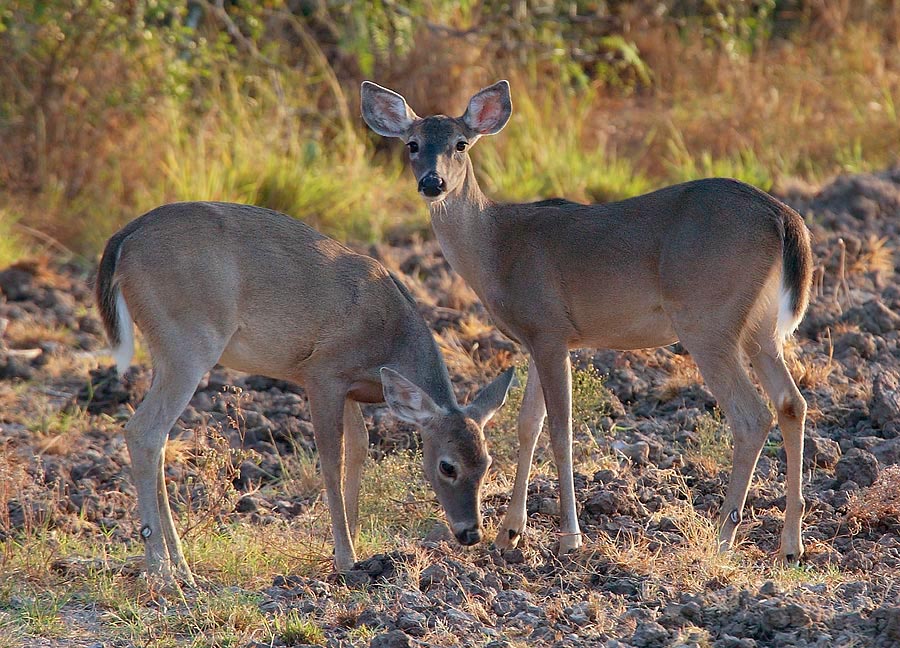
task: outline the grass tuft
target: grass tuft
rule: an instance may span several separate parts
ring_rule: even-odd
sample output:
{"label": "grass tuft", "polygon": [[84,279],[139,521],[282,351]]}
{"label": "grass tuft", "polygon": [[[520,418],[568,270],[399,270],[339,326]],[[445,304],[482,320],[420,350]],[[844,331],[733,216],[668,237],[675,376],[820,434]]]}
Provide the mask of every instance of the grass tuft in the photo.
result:
{"label": "grass tuft", "polygon": [[306,644],[319,645],[325,645],[325,636],[323,630],[308,617],[299,613],[294,609],[276,618],[275,624],[278,637],[288,645]]}
{"label": "grass tuft", "polygon": [[20,236],[15,227],[19,218],[15,216],[6,208],[0,208],[0,269],[4,269],[16,262],[30,255],[32,252],[27,245],[23,237]]}
{"label": "grass tuft", "polygon": [[853,524],[872,528],[881,526],[887,528],[900,529],[900,466],[892,465],[883,469],[875,482],[870,487],[854,492],[848,505],[847,520]]}
{"label": "grass tuft", "polygon": [[713,474],[721,470],[729,468],[732,462],[733,444],[731,434],[720,413],[717,410],[715,414],[702,414],[697,421],[694,433],[695,442],[686,452],[687,457]]}

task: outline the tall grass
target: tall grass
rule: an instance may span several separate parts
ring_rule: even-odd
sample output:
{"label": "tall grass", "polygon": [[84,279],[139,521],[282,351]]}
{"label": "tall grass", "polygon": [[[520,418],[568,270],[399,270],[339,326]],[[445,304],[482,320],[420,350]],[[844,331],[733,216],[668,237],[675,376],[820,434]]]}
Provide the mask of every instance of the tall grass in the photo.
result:
{"label": "tall grass", "polygon": [[[475,38],[464,40],[410,24],[405,47],[382,44],[391,54],[365,74],[404,93],[421,113],[461,109],[463,87],[510,77],[515,111],[505,131],[481,142],[472,154],[485,192],[501,200],[527,201],[556,195],[591,203],[619,199],[671,183],[706,176],[733,176],[770,191],[786,175],[819,182],[837,173],[878,169],[897,162],[896,142],[900,140],[900,53],[889,31],[874,19],[812,22],[777,38],[763,30],[742,47],[724,47],[693,21],[652,21],[627,33],[628,50],[645,72],[625,86],[588,73],[580,86],[551,78],[536,58],[485,58],[493,44]],[[8,142],[7,159],[33,159],[35,181],[22,169],[0,176],[0,264],[24,255],[20,223],[48,234],[91,259],[114,229],[160,203],[179,200],[223,200],[255,204],[287,212],[338,238],[375,241],[398,229],[427,228],[427,216],[404,164],[402,146],[370,135],[357,115],[359,71],[340,56],[343,45],[323,42],[294,18],[303,46],[271,33],[278,46],[264,50],[274,65],[245,54],[186,59],[162,43],[122,41],[115,47],[76,48],[64,74],[52,74],[52,60],[37,70],[57,91],[41,107],[39,118],[27,117],[28,102],[0,105],[0,136]],[[31,58],[19,51],[15,70],[30,70]]]}
{"label": "tall grass", "polygon": [[344,239],[375,241],[384,237],[388,229],[422,226],[425,212],[411,179],[401,178],[404,169],[395,158],[373,163],[360,130],[345,130],[335,137],[332,130],[297,116],[312,99],[300,89],[289,90],[292,79],[280,77],[258,86],[251,96],[241,85],[240,79],[226,74],[209,96],[214,108],[201,116],[171,100],[161,100],[150,118],[134,127],[123,147],[129,148],[105,159],[103,171],[94,185],[83,190],[76,199],[66,199],[62,192],[49,186],[38,199],[43,217],[39,222],[79,251],[90,253],[100,249],[105,240],[119,225],[164,202],[203,200],[237,202],[261,206],[288,213],[329,234]]}
{"label": "tall grass", "polygon": [[[588,202],[603,202],[620,199],[646,192],[652,187],[652,181],[636,169],[630,160],[616,156],[603,137],[589,131],[593,106],[598,97],[596,90],[588,90],[575,98],[560,91],[535,95],[513,90],[515,107],[512,119],[502,134],[493,141],[484,142],[473,155],[481,173],[483,186],[489,194],[513,201],[525,201],[555,196]],[[520,88],[525,84],[515,83]]]}
{"label": "tall grass", "polygon": [[172,118],[182,121],[175,130],[176,135],[166,148],[160,186],[161,200],[223,200],[253,204],[285,212],[337,237],[373,241],[383,237],[387,229],[422,220],[424,210],[410,178],[401,183],[402,166],[390,160],[385,164],[371,164],[360,131],[346,130],[334,139],[305,125],[294,114],[301,104],[292,102],[287,107],[271,96],[250,100],[235,88],[233,79],[217,101],[223,110],[205,119],[201,128],[193,129],[177,112]]}
{"label": "tall grass", "polygon": [[4,268],[28,254],[30,250],[24,239],[15,228],[16,223],[18,219],[12,215],[11,210],[4,208],[0,208],[0,268]]}
{"label": "tall grass", "polygon": [[697,32],[688,30],[676,41],[671,33],[647,32],[639,41],[658,81],[652,110],[636,110],[625,122],[637,132],[653,135],[645,154],[648,173],[678,179],[718,173],[734,174],[764,186],[788,175],[819,182],[841,172],[859,172],[886,167],[899,161],[895,143],[900,137],[900,121],[896,107],[900,96],[900,51],[874,22],[849,22],[837,32],[823,35],[813,30],[799,30],[788,38],[762,42],[749,54],[726,57],[707,46]]}

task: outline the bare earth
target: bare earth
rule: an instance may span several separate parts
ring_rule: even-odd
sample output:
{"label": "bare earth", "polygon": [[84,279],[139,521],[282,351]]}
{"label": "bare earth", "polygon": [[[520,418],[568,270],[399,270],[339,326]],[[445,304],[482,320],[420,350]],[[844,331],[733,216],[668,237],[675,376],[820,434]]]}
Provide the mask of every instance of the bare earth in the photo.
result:
{"label": "bare earth", "polygon": [[[213,630],[163,633],[123,625],[114,595],[99,596],[85,584],[84,571],[106,571],[139,589],[137,569],[108,555],[140,555],[134,495],[120,425],[148,385],[150,373],[144,356],[122,381],[99,352],[105,347],[85,269],[57,261],[26,263],[0,272],[0,376],[0,630],[0,646],[256,645],[403,646],[599,646],[747,648],[769,646],[900,646],[900,277],[900,170],[841,178],[822,188],[786,187],[780,196],[806,217],[813,233],[819,281],[815,296],[791,350],[793,372],[810,407],[805,460],[805,557],[800,568],[786,569],[774,565],[783,511],[784,455],[776,426],[757,467],[735,555],[719,557],[712,552],[713,524],[727,481],[731,450],[714,401],[680,346],[640,352],[583,351],[574,355],[577,368],[595,368],[603,383],[584,371],[576,382],[576,490],[587,547],[577,555],[558,559],[553,553],[557,489],[549,450],[540,448],[529,492],[529,525],[523,547],[503,555],[486,544],[468,551],[449,540],[414,463],[403,451],[416,448],[416,436],[379,406],[365,409],[374,459],[367,468],[376,489],[362,516],[381,525],[360,548],[363,559],[344,579],[329,573],[327,519],[315,475],[296,457],[315,448],[303,391],[281,382],[216,369],[204,380],[175,430],[167,475],[204,588],[212,590],[230,582],[199,549],[201,537],[230,527],[259,528],[262,536],[303,538],[284,550],[289,568],[265,574],[266,582],[226,586],[248,599],[263,625],[271,620],[273,631],[249,629],[230,644]],[[484,310],[451,272],[434,242],[400,241],[365,249],[396,271],[409,286],[441,343],[461,399],[505,366],[524,362],[517,348],[492,329]],[[514,465],[516,395],[488,432],[498,460],[485,500],[486,525],[495,529],[506,509]],[[26,584],[66,592],[54,630],[41,630],[30,617]],[[292,610],[323,632],[305,640],[277,625]],[[15,549],[38,541],[48,554],[44,571],[24,560]],[[414,489],[377,481],[394,470],[413,479]],[[144,596],[139,604],[161,615],[159,600]],[[218,545],[240,557],[241,545]]]}

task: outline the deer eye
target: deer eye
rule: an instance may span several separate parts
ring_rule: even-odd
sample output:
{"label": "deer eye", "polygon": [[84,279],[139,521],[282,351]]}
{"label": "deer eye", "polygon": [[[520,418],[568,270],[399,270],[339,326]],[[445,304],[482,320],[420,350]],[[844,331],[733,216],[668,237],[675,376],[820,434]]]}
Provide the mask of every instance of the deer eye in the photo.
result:
{"label": "deer eye", "polygon": [[410,153],[416,153],[419,151],[419,147],[418,143],[414,141],[411,141],[407,143],[407,147],[408,147]]}
{"label": "deer eye", "polygon": [[439,469],[442,474],[449,479],[455,479],[457,475],[456,468],[451,464],[447,462],[442,460],[439,464]]}
{"label": "deer eye", "polygon": [[460,152],[462,152],[466,150],[468,143],[465,141],[458,141],[456,145],[456,150]]}

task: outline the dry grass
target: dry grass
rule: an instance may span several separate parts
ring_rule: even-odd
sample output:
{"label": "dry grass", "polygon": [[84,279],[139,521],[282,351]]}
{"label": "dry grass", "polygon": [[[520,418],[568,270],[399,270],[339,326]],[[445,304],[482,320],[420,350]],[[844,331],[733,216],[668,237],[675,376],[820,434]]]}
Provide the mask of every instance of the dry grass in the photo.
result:
{"label": "dry grass", "polygon": [[883,469],[872,486],[854,493],[848,505],[846,520],[853,525],[872,527],[900,528],[900,466],[892,465]]}
{"label": "dry grass", "polygon": [[[682,493],[682,497],[666,505],[655,514],[656,518],[667,517],[673,519],[684,541],[674,546],[661,546],[642,532],[615,536],[599,535],[596,540],[588,544],[584,555],[576,559],[582,569],[588,572],[596,571],[596,565],[612,562],[624,573],[644,578],[648,587],[652,588],[664,583],[689,592],[698,592],[711,580],[744,588],[756,579],[741,552],[718,553],[717,548],[718,529],[714,521],[697,512],[690,506],[691,492],[680,475],[673,471],[659,471],[662,479]],[[648,591],[645,596],[652,597],[654,592]]]}
{"label": "dry grass", "polygon": [[472,306],[476,303],[477,297],[474,292],[462,278],[460,275],[453,274],[448,285],[441,288],[441,304],[449,308],[462,311],[470,311]]}
{"label": "dry grass", "polygon": [[[324,580],[333,570],[329,512],[322,498],[314,498],[297,517],[266,524],[237,523],[230,515],[233,499],[226,484],[233,475],[234,452],[216,440],[216,430],[197,429],[198,441],[172,448],[174,462],[192,466],[203,496],[185,502],[179,525],[185,536],[186,553],[202,586],[186,601],[160,605],[126,567],[140,547],[72,533],[32,526],[15,543],[7,543],[0,564],[0,596],[15,596],[28,603],[0,618],[15,646],[35,637],[69,639],[85,635],[85,629],[70,625],[69,614],[86,606],[99,611],[99,626],[103,641],[114,639],[137,644],[174,645],[183,640],[210,646],[243,645],[252,641],[271,642],[273,637],[319,643],[324,623],[353,623],[362,605],[389,608],[400,589],[416,589],[422,572],[435,558],[417,542],[441,517],[433,495],[421,477],[421,455],[400,452],[366,468],[362,491],[360,556],[398,550],[409,556],[391,587],[356,592],[335,586],[329,611],[306,616],[285,610],[269,616],[260,612],[258,591],[268,586],[277,574],[301,574]],[[537,595],[549,618],[563,614],[567,596],[543,596],[560,578],[583,581],[612,564],[619,574],[640,580],[643,594],[652,598],[664,586],[697,592],[710,580],[741,587],[754,587],[765,578],[781,583],[833,582],[839,575],[768,568],[768,557],[741,550],[724,556],[715,551],[716,524],[691,506],[692,493],[676,471],[660,471],[661,481],[681,494],[655,514],[674,519],[684,542],[660,549],[642,530],[633,535],[608,536],[601,533],[557,573],[543,577],[536,571],[521,586]],[[605,392],[596,374],[578,372],[575,382],[579,427],[590,429],[591,421],[603,411]],[[552,516],[532,516],[523,552],[529,564],[543,564],[544,550],[556,541],[556,519]],[[623,632],[624,601],[591,591],[591,629]],[[6,510],[5,501],[23,496],[31,478],[11,455],[0,452],[0,516]],[[274,487],[287,495],[314,495],[320,488],[313,455],[291,467],[285,482]],[[495,455],[511,462],[515,449],[505,447],[506,439],[515,439],[514,424],[522,387],[515,389],[491,436]],[[458,642],[458,629],[438,624],[422,638],[438,646]],[[481,598],[465,597],[456,607],[484,622],[492,619]],[[452,549],[454,561],[484,565],[487,547]],[[486,490],[487,501],[511,488],[508,478],[494,472]],[[586,459],[621,471],[616,459],[593,448]],[[77,559],[90,567],[60,573],[51,567],[59,559]],[[553,480],[556,472],[549,461],[537,461],[533,479]],[[233,423],[240,426],[241,394],[229,394]],[[83,416],[72,421],[73,435],[97,421]],[[365,646],[374,632],[360,626],[352,634]],[[513,645],[530,645],[525,629],[522,635],[509,634]]]}
{"label": "dry grass", "polygon": [[702,377],[696,365],[690,357],[686,356],[673,356],[672,357],[673,368],[669,371],[665,382],[659,387],[657,398],[663,402],[668,401],[676,397],[685,389],[703,382]]}
{"label": "dry grass", "polygon": [[[613,120],[614,124],[651,141],[646,158],[650,172],[665,164],[674,141],[682,154],[668,161],[684,168],[686,159],[701,160],[705,153],[713,160],[734,160],[738,170],[760,168],[769,176],[792,175],[823,177],[838,171],[863,171],[869,164],[888,165],[897,158],[892,142],[900,136],[897,108],[900,95],[899,53],[877,23],[852,23],[827,36],[798,33],[791,40],[760,43],[752,53],[725,55],[709,48],[700,34],[685,35],[657,29],[635,34],[636,42],[657,76],[657,98]],[[698,170],[704,174],[713,169],[700,163]],[[742,160],[749,152],[753,161]]]}
{"label": "dry grass", "polygon": [[[788,175],[817,181],[836,174],[884,167],[897,160],[895,142],[900,140],[900,57],[889,25],[900,21],[898,9],[879,5],[837,27],[824,9],[788,37],[743,39],[738,33],[711,37],[703,22],[643,19],[624,22],[623,42],[633,43],[652,80],[639,85],[605,85],[603,78],[589,79],[585,87],[564,87],[543,75],[541,63],[484,55],[497,47],[490,39],[456,39],[428,29],[413,29],[408,50],[395,52],[379,68],[379,81],[403,91],[419,113],[463,111],[468,94],[495,78],[511,78],[516,112],[507,131],[480,144],[475,156],[483,186],[499,197],[528,199],[552,194],[599,201],[640,193],[658,185],[699,176],[731,175],[766,188]],[[74,45],[81,59],[68,62],[77,73],[47,77],[56,92],[42,107],[43,132],[28,113],[21,122],[36,128],[11,132],[8,160],[33,160],[37,177],[8,184],[0,221],[0,261],[21,257],[27,226],[48,233],[77,252],[93,255],[114,228],[161,202],[183,199],[233,199],[285,210],[339,237],[375,239],[392,230],[425,230],[425,212],[397,155],[376,153],[361,123],[354,117],[360,72],[346,63],[349,52],[337,57],[339,69],[331,68],[320,44],[312,42],[297,69],[264,67],[247,60],[211,68],[197,84],[195,101],[185,101],[166,59],[148,41],[130,58],[118,51]],[[873,241],[860,266],[887,271],[890,245]],[[117,88],[139,89],[140,107],[118,97]],[[454,288],[450,303],[470,298]],[[455,10],[441,20],[464,20]],[[15,63],[30,70],[27,56]]]}
{"label": "dry grass", "polygon": [[61,326],[49,326],[43,323],[36,322],[28,318],[22,318],[10,322],[7,328],[5,337],[10,348],[29,349],[38,347],[43,343],[53,343],[68,347],[74,346],[75,339],[71,330]]}
{"label": "dry grass", "polygon": [[798,386],[805,389],[812,389],[829,384],[830,378],[835,369],[835,362],[833,358],[834,348],[830,328],[827,332],[827,341],[828,353],[825,358],[818,354],[803,354],[801,347],[791,338],[784,346],[784,356],[790,372]]}
{"label": "dry grass", "polygon": [[696,442],[687,449],[686,456],[709,474],[712,475],[732,465],[733,451],[733,441],[731,433],[724,419],[717,411],[715,415],[703,414],[698,421],[694,431]]}
{"label": "dry grass", "polygon": [[892,275],[894,271],[894,255],[896,248],[887,237],[877,237],[873,235],[867,238],[863,243],[855,259],[852,260],[848,268],[849,273],[875,273],[880,279]]}

